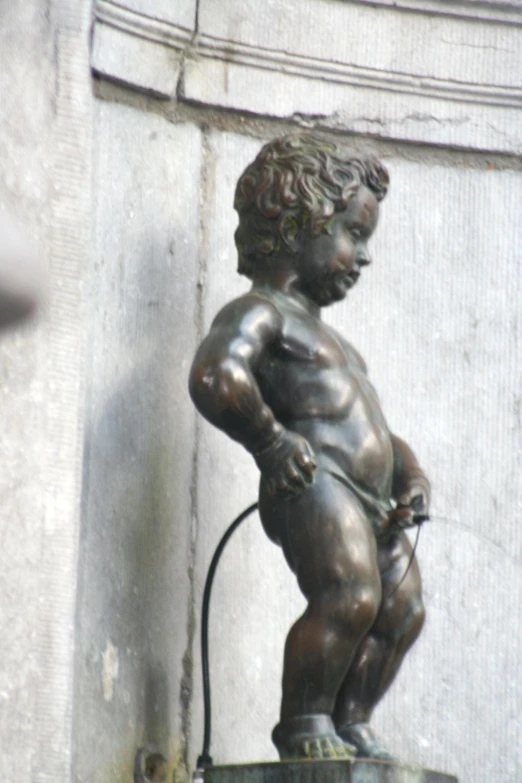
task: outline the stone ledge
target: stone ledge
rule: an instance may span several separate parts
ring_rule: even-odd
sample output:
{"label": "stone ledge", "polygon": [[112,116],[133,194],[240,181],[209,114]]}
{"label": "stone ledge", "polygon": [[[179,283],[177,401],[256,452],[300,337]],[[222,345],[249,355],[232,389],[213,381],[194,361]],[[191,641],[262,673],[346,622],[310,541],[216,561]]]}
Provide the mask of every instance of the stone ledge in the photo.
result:
{"label": "stone ledge", "polygon": [[174,98],[180,73],[182,50],[171,43],[167,46],[155,40],[143,37],[98,21],[95,26],[93,39],[91,65],[93,72],[110,80],[163,99]]}
{"label": "stone ledge", "polygon": [[[271,35],[269,19],[257,19],[257,4],[247,0],[244,10],[227,0],[217,7],[215,0],[201,0],[199,11],[199,32],[125,7],[108,0],[97,0],[91,67],[97,75],[167,100],[175,98],[207,106],[292,120],[340,131],[371,134],[378,137],[518,155],[522,150],[522,86],[517,76],[522,66],[522,30],[520,26],[502,27],[482,21],[472,26],[462,18],[444,18],[441,10],[436,34],[430,34],[428,20],[411,11],[434,7],[447,8],[449,0],[409,0],[353,1],[307,0],[311,15],[308,27],[296,22],[293,38],[285,28],[298,0],[289,0],[279,29]],[[395,56],[386,37],[407,38],[416,57]],[[465,8],[511,8],[513,4],[477,2],[456,4]],[[380,57],[373,57],[370,36],[356,36],[353,31],[371,29]],[[385,12],[375,6],[390,6]],[[522,23],[522,5],[517,12]]]}
{"label": "stone ledge", "polygon": [[472,20],[482,20],[507,24],[515,24],[522,25],[522,6],[515,0],[466,0],[459,2],[455,0],[351,0],[358,3],[366,4],[376,7],[391,7],[398,10],[412,11],[425,14],[462,17]]}
{"label": "stone ledge", "polygon": [[403,77],[434,79],[449,88],[449,84],[485,86],[495,89],[512,88],[519,91],[522,86],[519,76],[522,65],[522,29],[516,25],[498,25],[485,20],[477,20],[472,24],[466,19],[453,16],[414,13],[410,8],[376,7],[372,4],[342,0],[285,0],[285,4],[277,4],[277,24],[274,23],[276,4],[273,13],[260,13],[257,0],[242,0],[241,5],[234,0],[203,0],[200,4],[197,45],[202,41],[227,42],[232,52],[236,46],[247,46],[264,52],[267,59],[283,53],[289,57],[308,59],[313,69],[319,63],[350,66],[365,70],[376,78],[388,75],[396,81]]}
{"label": "stone ledge", "polygon": [[456,776],[416,767],[382,761],[361,759],[354,762],[337,760],[304,761],[217,766],[206,769],[204,773],[204,783],[458,783]]}
{"label": "stone ledge", "polygon": [[101,6],[111,6],[119,11],[134,14],[150,21],[159,21],[189,30],[194,30],[195,26],[198,0],[95,0],[96,13]]}
{"label": "stone ledge", "polygon": [[477,103],[491,106],[496,105],[522,109],[522,87],[485,84],[432,77],[401,72],[390,71],[309,57],[227,41],[204,35],[197,35],[197,45],[191,50],[195,59],[208,58],[221,60],[240,65],[256,67],[328,82],[374,89],[381,89],[419,95],[430,98],[442,98],[455,101]]}
{"label": "stone ledge", "polygon": [[109,0],[98,0],[95,10],[96,21],[110,25],[117,29],[124,31],[149,41],[153,41],[177,48],[184,48],[192,39],[194,28],[176,24],[168,20],[155,17],[127,9]]}
{"label": "stone ledge", "polygon": [[251,66],[210,58],[186,58],[184,66],[180,98],[205,106],[213,106],[296,121],[305,126],[372,135],[377,137],[478,150],[519,154],[522,150],[522,137],[518,129],[522,126],[522,110],[509,107],[479,105],[415,94],[405,94],[394,90],[339,83],[273,71],[256,66]]}

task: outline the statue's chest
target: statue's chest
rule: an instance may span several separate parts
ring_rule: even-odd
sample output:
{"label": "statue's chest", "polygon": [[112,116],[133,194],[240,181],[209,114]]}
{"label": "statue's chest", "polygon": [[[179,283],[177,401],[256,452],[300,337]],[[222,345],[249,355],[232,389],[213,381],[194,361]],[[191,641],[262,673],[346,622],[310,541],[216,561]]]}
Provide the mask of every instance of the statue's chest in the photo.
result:
{"label": "statue's chest", "polygon": [[335,331],[321,322],[303,317],[296,317],[288,320],[283,331],[282,337],[277,350],[277,357],[279,361],[301,365],[304,371],[306,366],[311,369],[336,368],[344,368],[354,358],[350,356],[349,347]]}

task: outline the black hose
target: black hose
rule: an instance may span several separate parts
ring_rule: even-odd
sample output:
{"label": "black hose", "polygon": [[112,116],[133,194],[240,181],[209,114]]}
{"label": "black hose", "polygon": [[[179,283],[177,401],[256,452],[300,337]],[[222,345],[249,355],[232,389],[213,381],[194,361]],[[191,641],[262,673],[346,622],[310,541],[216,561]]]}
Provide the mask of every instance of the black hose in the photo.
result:
{"label": "black hose", "polygon": [[209,665],[208,636],[209,607],[213,580],[222,553],[229,539],[242,522],[258,508],[258,503],[254,503],[242,512],[230,525],[222,537],[214,553],[206,578],[203,596],[201,624],[201,647],[204,711],[204,735],[202,752],[197,761],[197,766],[199,770],[213,765],[213,761],[210,755],[211,731],[211,699]]}

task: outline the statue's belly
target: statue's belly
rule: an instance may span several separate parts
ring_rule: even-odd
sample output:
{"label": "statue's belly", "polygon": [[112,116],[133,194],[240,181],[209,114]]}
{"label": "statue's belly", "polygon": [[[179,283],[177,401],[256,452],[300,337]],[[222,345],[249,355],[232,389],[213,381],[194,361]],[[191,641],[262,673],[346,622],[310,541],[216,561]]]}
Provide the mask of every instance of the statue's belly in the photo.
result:
{"label": "statue's belly", "polygon": [[273,372],[262,390],[263,397],[272,409],[277,419],[285,426],[300,433],[308,439],[319,457],[325,460],[381,498],[390,498],[393,467],[393,454],[390,436],[377,396],[365,373],[347,364],[341,367],[323,368],[287,364],[284,373]]}
{"label": "statue's belly", "polygon": [[389,433],[378,426],[373,426],[372,422],[353,421],[348,419],[344,421],[304,420],[289,422],[288,426],[306,437],[316,452],[319,470],[321,466],[340,471],[380,498],[386,500],[390,499],[393,470],[393,451]]}

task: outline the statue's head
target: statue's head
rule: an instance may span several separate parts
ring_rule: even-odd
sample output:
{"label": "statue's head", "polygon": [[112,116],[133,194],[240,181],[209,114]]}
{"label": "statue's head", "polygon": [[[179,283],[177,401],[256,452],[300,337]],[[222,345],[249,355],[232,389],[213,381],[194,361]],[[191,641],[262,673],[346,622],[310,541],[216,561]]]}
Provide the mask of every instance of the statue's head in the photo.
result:
{"label": "statue's head", "polygon": [[371,191],[379,202],[386,194],[390,178],[386,169],[374,156],[358,157],[348,150],[313,134],[298,134],[275,139],[264,146],[252,164],[247,167],[237,182],[234,206],[239,215],[239,225],[234,235],[238,252],[238,272],[252,278],[257,270],[276,260],[283,253],[296,254],[307,239],[314,239],[329,231],[334,213],[343,211],[363,184]]}

